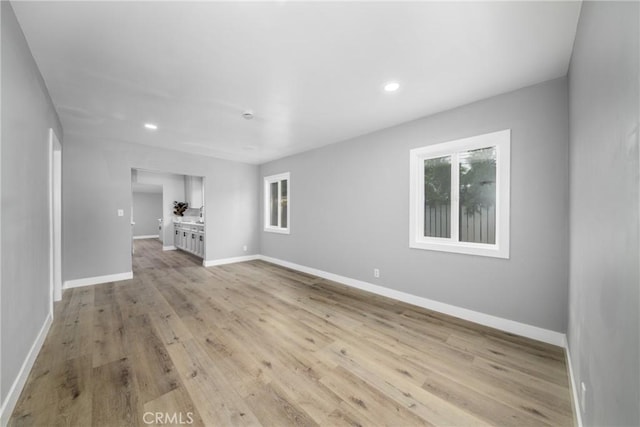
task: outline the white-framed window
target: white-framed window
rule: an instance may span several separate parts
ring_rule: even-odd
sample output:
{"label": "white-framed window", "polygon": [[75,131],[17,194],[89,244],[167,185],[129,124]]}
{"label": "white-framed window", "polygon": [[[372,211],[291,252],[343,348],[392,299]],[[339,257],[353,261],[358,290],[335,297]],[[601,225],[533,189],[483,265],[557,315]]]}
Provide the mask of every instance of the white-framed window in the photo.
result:
{"label": "white-framed window", "polygon": [[291,195],[290,172],[264,177],[264,231],[289,234],[290,226],[290,207]]}
{"label": "white-framed window", "polygon": [[510,160],[510,129],[418,148],[410,150],[410,247],[414,248],[502,258],[509,258]]}

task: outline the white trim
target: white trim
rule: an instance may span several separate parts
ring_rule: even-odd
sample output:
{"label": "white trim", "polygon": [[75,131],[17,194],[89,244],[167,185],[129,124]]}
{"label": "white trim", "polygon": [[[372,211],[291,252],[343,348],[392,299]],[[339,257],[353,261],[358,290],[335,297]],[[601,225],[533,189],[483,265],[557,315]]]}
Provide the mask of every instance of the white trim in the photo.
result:
{"label": "white trim", "polygon": [[49,228],[49,267],[50,289],[50,311],[53,312],[53,305],[54,301],[60,301],[62,297],[61,248],[61,240],[62,236],[61,229],[61,188],[62,182],[61,177],[62,147],[57,136],[52,128],[49,128],[48,155],[49,153]]}
{"label": "white trim", "polygon": [[264,231],[266,232],[282,234],[290,234],[290,233],[289,229],[277,228],[273,226],[268,226],[270,227],[265,226]]}
{"label": "white trim", "polygon": [[168,251],[177,250],[176,246],[172,245],[168,245],[170,246],[163,246],[163,251]]}
{"label": "white trim", "polygon": [[159,238],[159,235],[144,235],[140,236],[134,236],[133,239],[135,240],[142,239],[146,239]]}
{"label": "white trim", "polygon": [[72,288],[106,283],[119,281],[128,280],[133,278],[133,272],[127,272],[123,273],[107,275],[91,277],[71,280],[64,281],[63,289],[68,289]]}
{"label": "white trim", "polygon": [[49,313],[42,327],[20,369],[4,401],[0,410],[0,426],[6,426],[12,414],[19,397],[22,391],[30,373],[34,363],[41,349],[49,330],[53,320],[52,313]]}
{"label": "white trim", "polygon": [[54,259],[54,221],[54,154],[55,146],[53,137],[54,133],[52,128],[49,129],[48,154],[48,164],[49,168],[48,175],[48,214],[49,236],[49,285],[50,283],[49,297],[50,313],[53,312],[55,288]]}
{"label": "white trim", "polygon": [[558,332],[471,310],[421,297],[362,281],[285,261],[259,254],[258,259],[344,284],[359,289],[408,303],[417,306],[453,316],[479,324],[547,343],[563,347],[565,342],[565,334]]}
{"label": "white trim", "polygon": [[250,255],[246,256],[243,256],[227,258],[212,260],[203,260],[203,267],[209,267],[222,265],[241,262],[250,261],[258,259],[262,259],[260,255]]}
{"label": "white trim", "polygon": [[[432,250],[509,259],[510,201],[510,150],[511,132],[509,128],[501,131],[435,144],[410,150],[409,161],[410,172],[409,247],[416,249]],[[463,242],[459,241],[458,217],[459,205],[459,154],[464,151],[479,149],[489,147],[496,147],[496,217],[495,244]],[[431,237],[424,237],[424,160],[443,157],[451,157],[451,204],[450,215],[451,233],[449,238]]]}
{"label": "white trim", "polygon": [[578,390],[574,373],[570,351],[568,341],[565,335],[565,343],[564,343],[566,363],[568,367],[569,379],[572,398],[574,416],[576,421],[577,427],[583,427],[582,417]]}

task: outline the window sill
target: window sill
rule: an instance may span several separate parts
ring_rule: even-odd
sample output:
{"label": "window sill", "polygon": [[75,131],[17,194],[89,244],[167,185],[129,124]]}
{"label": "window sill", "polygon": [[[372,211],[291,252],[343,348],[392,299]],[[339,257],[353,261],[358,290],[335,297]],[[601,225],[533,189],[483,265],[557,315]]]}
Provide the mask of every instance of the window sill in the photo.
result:
{"label": "window sill", "polygon": [[497,245],[492,245],[468,243],[456,243],[448,242],[444,243],[430,242],[411,240],[408,246],[413,249],[429,250],[443,252],[456,253],[470,255],[482,256],[506,259],[510,259],[509,248],[501,248]]}
{"label": "window sill", "polygon": [[289,229],[275,228],[266,228],[265,226],[264,231],[267,232],[281,234],[290,234],[290,233]]}

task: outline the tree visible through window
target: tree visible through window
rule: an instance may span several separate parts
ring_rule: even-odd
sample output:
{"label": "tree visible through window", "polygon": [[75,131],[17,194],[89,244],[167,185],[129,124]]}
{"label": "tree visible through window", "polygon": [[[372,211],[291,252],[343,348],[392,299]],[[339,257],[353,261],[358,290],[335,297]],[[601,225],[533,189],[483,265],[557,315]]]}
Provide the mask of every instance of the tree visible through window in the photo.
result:
{"label": "tree visible through window", "polygon": [[460,241],[469,242],[495,244],[496,224],[496,147],[491,147],[459,153],[460,194],[459,213],[459,231]]}
{"label": "tree visible through window", "polygon": [[424,236],[433,237],[451,237],[450,211],[451,209],[451,156],[424,160],[424,207],[425,211],[424,218]]}
{"label": "tree visible through window", "polygon": [[508,130],[411,150],[411,232],[410,247],[502,257],[508,257],[509,210],[510,134]]}

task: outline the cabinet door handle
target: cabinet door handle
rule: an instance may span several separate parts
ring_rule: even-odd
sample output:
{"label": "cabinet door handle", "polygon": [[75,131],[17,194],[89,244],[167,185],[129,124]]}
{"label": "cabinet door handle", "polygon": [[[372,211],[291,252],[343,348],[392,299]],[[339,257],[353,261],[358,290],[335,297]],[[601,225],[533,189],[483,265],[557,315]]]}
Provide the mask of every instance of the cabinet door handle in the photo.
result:
{"label": "cabinet door handle", "polygon": [[192,234],[192,239],[195,239],[195,234]]}
{"label": "cabinet door handle", "polygon": [[183,232],[183,237],[186,237],[186,232]]}
{"label": "cabinet door handle", "polygon": [[203,239],[203,236],[201,235],[200,234],[199,239],[202,243]]}

